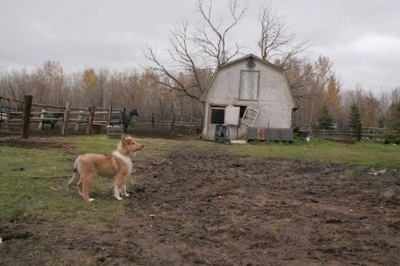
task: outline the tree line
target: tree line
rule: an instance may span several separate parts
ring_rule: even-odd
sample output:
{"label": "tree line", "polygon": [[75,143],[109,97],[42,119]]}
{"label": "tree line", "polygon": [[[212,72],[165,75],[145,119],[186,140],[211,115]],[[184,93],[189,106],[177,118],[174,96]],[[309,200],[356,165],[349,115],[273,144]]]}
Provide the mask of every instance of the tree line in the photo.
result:
{"label": "tree line", "polygon": [[[242,55],[242,48],[238,42],[229,38],[238,25],[245,19],[248,6],[237,0],[230,0],[223,17],[216,15],[211,1],[198,0],[196,7],[201,20],[195,24],[189,21],[178,21],[176,27],[170,30],[168,39],[169,47],[166,51],[160,51],[153,47],[149,47],[143,52],[146,63],[139,69],[128,70],[121,72],[104,68],[99,69],[87,68],[79,72],[66,74],[59,62],[50,60],[31,71],[25,69],[0,72],[0,96],[23,100],[24,95],[32,95],[36,102],[64,106],[66,101],[72,103],[74,107],[86,107],[92,105],[106,108],[112,106],[124,107],[128,110],[138,109],[140,119],[150,120],[154,116],[159,120],[170,120],[172,124],[178,119],[203,118],[203,106],[200,99],[205,91],[217,67]],[[310,126],[319,127],[321,123],[320,117],[326,113],[331,117],[334,125],[339,129],[349,127],[352,107],[357,105],[361,124],[366,127],[391,127],[396,108],[400,101],[400,87],[394,88],[389,92],[382,91],[378,94],[366,91],[360,84],[351,89],[344,90],[334,70],[334,66],[328,57],[321,55],[315,60],[303,55],[310,47],[308,40],[298,40],[295,34],[289,32],[284,21],[274,10],[270,3],[259,3],[259,14],[258,18],[260,34],[254,54],[280,67],[286,71],[290,86],[299,108],[294,114],[293,121],[294,126]]]}

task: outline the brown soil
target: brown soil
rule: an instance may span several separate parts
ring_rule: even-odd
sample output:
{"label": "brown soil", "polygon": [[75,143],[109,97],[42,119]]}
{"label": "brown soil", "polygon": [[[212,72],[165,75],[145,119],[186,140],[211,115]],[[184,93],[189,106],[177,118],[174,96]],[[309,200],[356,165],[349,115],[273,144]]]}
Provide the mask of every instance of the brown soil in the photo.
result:
{"label": "brown soil", "polygon": [[[79,228],[59,227],[50,221],[37,224],[19,222],[0,225],[0,236],[4,236],[0,248],[0,265],[206,265],[399,265],[400,251],[400,171],[391,170],[376,176],[352,166],[327,163],[307,163],[289,160],[234,156],[215,150],[201,151],[189,146],[183,149],[171,152],[168,157],[148,160],[143,159],[136,162],[138,182],[131,189],[131,197],[115,204],[125,204],[127,214],[116,223],[109,223],[102,221]],[[35,148],[39,147],[43,141],[36,141]],[[97,195],[97,197],[110,197],[110,195]]]}

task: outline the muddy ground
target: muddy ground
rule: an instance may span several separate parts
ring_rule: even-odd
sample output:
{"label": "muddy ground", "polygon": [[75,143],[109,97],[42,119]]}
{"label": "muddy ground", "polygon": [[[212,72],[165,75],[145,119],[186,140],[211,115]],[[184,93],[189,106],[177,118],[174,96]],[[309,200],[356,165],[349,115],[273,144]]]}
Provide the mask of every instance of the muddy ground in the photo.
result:
{"label": "muddy ground", "polygon": [[[131,197],[122,201],[126,208],[126,215],[116,223],[101,222],[80,228],[59,227],[49,221],[38,224],[28,224],[23,222],[0,225],[0,234],[9,236],[0,246],[0,265],[399,265],[400,247],[400,171],[392,169],[382,174],[351,166],[328,163],[307,163],[290,160],[231,156],[216,150],[199,151],[189,146],[156,161],[142,160],[136,163],[138,182],[130,189]],[[27,142],[19,145],[33,145],[40,148],[38,143]],[[111,195],[96,195],[96,197],[108,197]]]}

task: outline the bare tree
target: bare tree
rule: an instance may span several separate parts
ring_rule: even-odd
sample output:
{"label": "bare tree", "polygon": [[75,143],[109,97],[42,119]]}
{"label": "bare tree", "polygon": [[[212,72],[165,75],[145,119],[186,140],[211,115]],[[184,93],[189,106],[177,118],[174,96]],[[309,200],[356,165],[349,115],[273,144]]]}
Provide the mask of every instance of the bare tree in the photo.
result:
{"label": "bare tree", "polygon": [[212,14],[212,1],[209,2],[209,5],[205,5],[203,0],[199,0],[197,7],[204,21],[203,27],[197,31],[194,41],[201,47],[203,52],[210,58],[214,59],[217,66],[223,64],[239,54],[240,48],[236,42],[232,47],[227,44],[227,34],[236,26],[237,26],[244,16],[247,10],[246,6],[243,7],[236,1],[231,0],[228,5],[230,20],[227,25],[224,26],[222,19],[219,21],[214,21]]}
{"label": "bare tree", "polygon": [[60,104],[65,101],[63,101],[63,89],[64,77],[63,70],[59,62],[48,60],[43,63],[42,67],[38,68],[33,72],[34,84],[34,95],[39,102],[47,102],[55,104]]}
{"label": "bare tree", "polygon": [[[150,69],[158,73],[161,78],[157,79],[161,84],[169,88],[183,93],[187,96],[194,99],[199,100],[205,89],[205,84],[209,82],[204,82],[203,78],[210,79],[212,75],[204,75],[205,72],[211,73],[219,65],[226,62],[239,53],[239,48],[237,44],[233,47],[227,46],[227,34],[238,24],[245,14],[246,8],[239,5],[239,0],[231,0],[228,5],[230,21],[225,25],[223,21],[215,22],[212,12],[212,0],[206,5],[203,0],[198,0],[197,8],[202,18],[202,26],[193,32],[189,32],[189,26],[188,22],[182,22],[178,23],[177,27],[170,31],[169,43],[171,48],[168,51],[168,60],[174,64],[168,65],[161,61],[154,48],[148,48],[145,52],[145,56],[149,63]],[[182,79],[178,78],[182,73],[188,78]],[[214,64],[209,66],[210,59]],[[206,70],[211,68],[211,72]]]}
{"label": "bare tree", "polygon": [[0,74],[0,96],[8,98],[8,97],[14,99],[23,100],[25,95],[31,94],[31,87],[33,82],[32,79],[32,75],[29,74],[26,68],[19,71],[12,70],[10,74],[5,72]]}
{"label": "bare tree", "polygon": [[[310,121],[315,120],[315,116],[310,115],[310,111],[315,111],[315,103],[320,100],[321,94],[315,92],[314,88],[318,85],[318,74],[315,67],[306,57],[300,59],[300,55],[310,47],[309,41],[305,39],[297,41],[295,33],[290,33],[286,28],[286,24],[284,19],[276,14],[269,2],[262,4],[260,2],[259,20],[261,28],[261,34],[258,42],[258,46],[260,50],[261,58],[274,64],[284,69],[288,78],[290,87],[294,95],[297,99],[301,110],[297,112],[296,118],[305,121]],[[304,108],[307,104],[307,102],[311,103],[311,107],[307,108],[307,112],[303,112]]]}
{"label": "bare tree", "polygon": [[[175,64],[168,66],[162,62],[153,48],[148,48],[145,54],[146,59],[150,62],[150,69],[158,74],[161,78],[157,78],[157,81],[161,84],[171,89],[179,91],[192,98],[199,99],[202,92],[203,92],[203,88],[199,86],[200,83],[197,75],[198,71],[197,62],[198,53],[194,50],[195,48],[191,47],[191,42],[187,30],[187,23],[181,22],[175,29],[170,31],[170,36],[169,40],[171,48],[168,52],[169,58]],[[182,71],[193,77],[193,81],[188,83],[183,83],[177,78]]]}
{"label": "bare tree", "polygon": [[289,33],[286,28],[286,24],[283,18],[277,15],[275,11],[271,7],[270,2],[260,6],[259,16],[259,20],[261,27],[261,35],[257,45],[260,47],[261,58],[267,61],[273,62],[281,67],[285,69],[290,59],[307,50],[310,46],[308,40],[304,39],[297,42],[295,33]]}
{"label": "bare tree", "polygon": [[107,68],[103,68],[98,71],[98,80],[97,87],[98,85],[99,102],[100,107],[104,107],[103,108],[107,107],[106,104],[105,96],[106,92],[106,86],[109,74],[110,74],[108,69]]}

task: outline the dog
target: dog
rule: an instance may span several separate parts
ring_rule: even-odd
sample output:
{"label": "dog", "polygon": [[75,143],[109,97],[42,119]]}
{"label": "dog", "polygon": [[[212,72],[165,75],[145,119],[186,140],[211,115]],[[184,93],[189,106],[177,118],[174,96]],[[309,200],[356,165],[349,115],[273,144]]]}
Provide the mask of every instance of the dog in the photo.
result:
{"label": "dog", "polygon": [[121,195],[127,197],[129,196],[126,190],[126,180],[132,171],[133,169],[133,159],[137,151],[143,149],[144,145],[140,144],[131,136],[125,134],[122,135],[115,151],[111,155],[107,155],[91,153],[80,155],[75,160],[72,178],[68,181],[67,192],[73,184],[78,186],[79,194],[83,197],[84,201],[93,201],[94,199],[89,197],[89,189],[92,182],[96,175],[99,175],[105,177],[114,177],[114,197],[118,200],[122,200]]}

